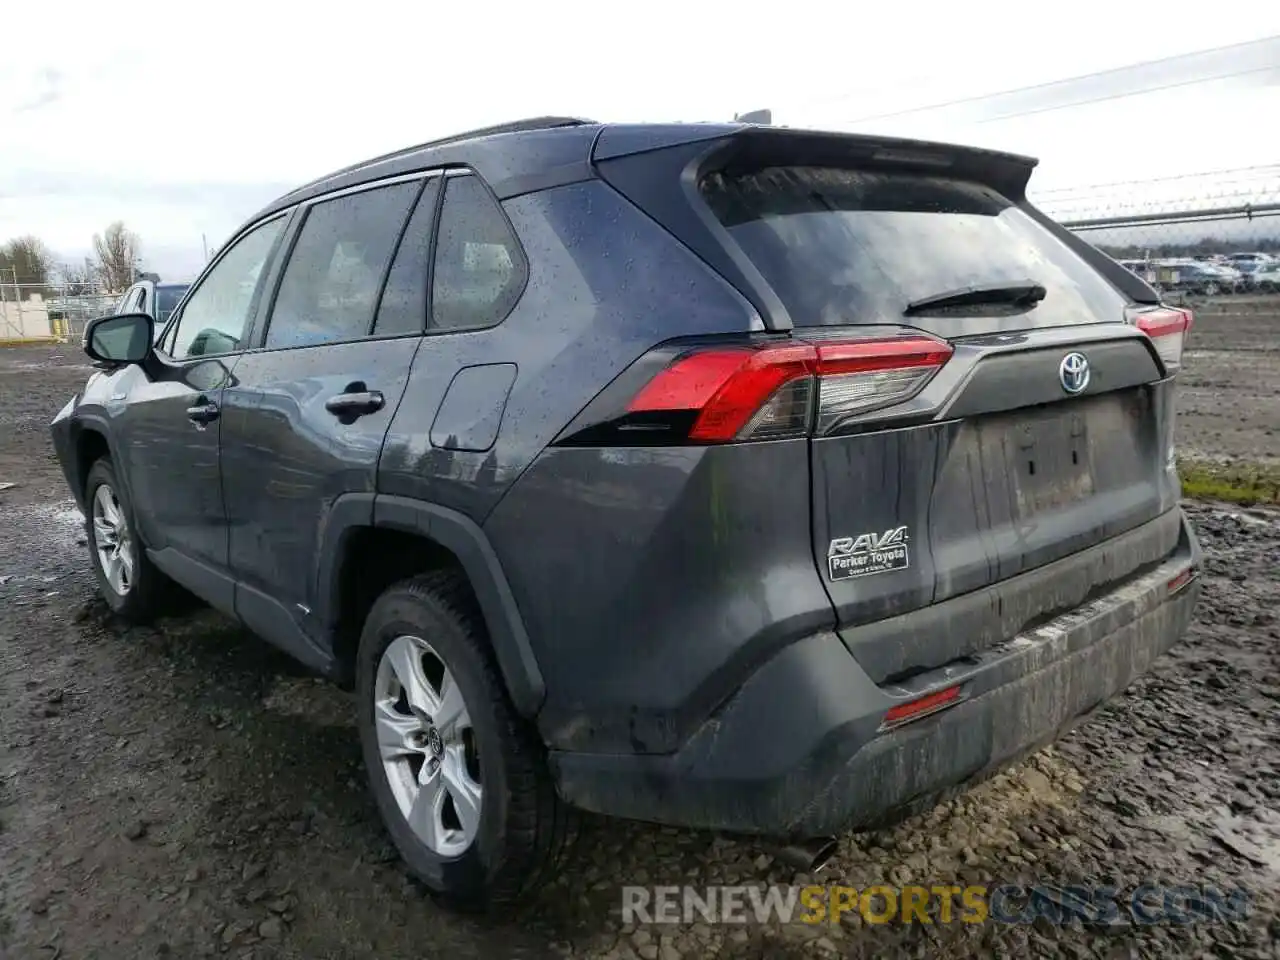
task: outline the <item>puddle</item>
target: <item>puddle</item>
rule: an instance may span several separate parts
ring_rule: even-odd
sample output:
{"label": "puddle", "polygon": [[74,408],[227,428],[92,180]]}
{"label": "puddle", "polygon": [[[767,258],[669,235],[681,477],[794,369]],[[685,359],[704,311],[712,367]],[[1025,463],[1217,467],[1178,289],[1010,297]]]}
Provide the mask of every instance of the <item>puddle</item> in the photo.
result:
{"label": "puddle", "polygon": [[73,500],[69,499],[49,504],[39,504],[12,508],[11,515],[20,523],[26,521],[60,539],[66,538],[74,541],[83,531],[85,519]]}
{"label": "puddle", "polygon": [[46,582],[43,575],[54,572],[74,556],[79,556],[85,536],[84,518],[71,499],[49,503],[9,507],[9,536],[0,541],[0,573],[13,580]]}

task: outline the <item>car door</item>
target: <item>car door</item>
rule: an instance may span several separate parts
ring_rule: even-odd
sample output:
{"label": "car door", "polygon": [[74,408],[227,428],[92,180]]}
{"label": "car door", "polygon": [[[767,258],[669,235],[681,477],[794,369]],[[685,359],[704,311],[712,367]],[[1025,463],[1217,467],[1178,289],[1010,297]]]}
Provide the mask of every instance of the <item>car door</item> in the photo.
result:
{"label": "car door", "polygon": [[161,337],[154,362],[128,389],[118,427],[119,449],[139,532],[162,570],[218,606],[228,608],[227,537],[219,461],[221,397],[237,354],[241,351],[275,251],[289,216],[281,214],[242,233],[208,269]]}
{"label": "car door", "polygon": [[429,237],[440,178],[431,176],[377,185],[308,203],[299,213],[300,220],[269,311],[253,336],[254,346],[239,359],[223,395],[222,472],[230,532],[229,561],[237,580],[236,613],[252,628],[307,661],[313,658],[299,644],[303,634],[313,635],[311,615],[320,534],[341,497],[374,494],[378,459],[386,430],[403,393],[425,321],[425,308],[406,312],[403,285],[426,274],[392,261],[401,245],[407,260],[425,259],[424,244],[400,240],[408,221],[409,234]]}

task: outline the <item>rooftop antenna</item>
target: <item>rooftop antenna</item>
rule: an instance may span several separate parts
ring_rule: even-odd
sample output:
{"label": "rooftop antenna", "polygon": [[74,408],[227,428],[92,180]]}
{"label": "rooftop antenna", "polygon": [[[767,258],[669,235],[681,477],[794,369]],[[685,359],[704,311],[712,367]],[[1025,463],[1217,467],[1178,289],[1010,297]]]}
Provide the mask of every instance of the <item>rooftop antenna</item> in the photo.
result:
{"label": "rooftop antenna", "polygon": [[760,109],[735,115],[735,122],[750,124],[771,125],[772,121],[772,113],[770,109]]}

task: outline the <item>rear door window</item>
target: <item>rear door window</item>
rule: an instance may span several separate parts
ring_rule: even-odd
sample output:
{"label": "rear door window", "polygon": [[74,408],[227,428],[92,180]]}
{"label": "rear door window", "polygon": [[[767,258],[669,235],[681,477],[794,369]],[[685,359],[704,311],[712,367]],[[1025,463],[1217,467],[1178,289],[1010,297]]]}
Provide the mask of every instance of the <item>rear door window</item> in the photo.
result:
{"label": "rear door window", "polygon": [[899,322],[908,304],[972,286],[1039,284],[1047,290],[1042,306],[1027,313],[1025,326],[1122,320],[1124,300],[1118,291],[1047,230],[995,190],[975,183],[909,172],[890,172],[795,166],[768,168],[744,174],[715,173],[704,178],[700,189],[710,208],[781,299],[796,327]]}
{"label": "rear door window", "polygon": [[307,214],[283,274],[267,328],[266,348],[302,346],[368,337],[371,333],[379,293],[403,226],[422,183],[407,182],[359,192],[316,203]]}

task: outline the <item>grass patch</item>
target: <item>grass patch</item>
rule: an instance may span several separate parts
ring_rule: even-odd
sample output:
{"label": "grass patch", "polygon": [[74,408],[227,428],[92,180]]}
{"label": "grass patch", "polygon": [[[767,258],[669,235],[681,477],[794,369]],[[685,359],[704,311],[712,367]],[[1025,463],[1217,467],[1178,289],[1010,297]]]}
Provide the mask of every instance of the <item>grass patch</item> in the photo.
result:
{"label": "grass patch", "polygon": [[1280,464],[1264,464],[1251,462],[1233,463],[1220,463],[1211,461],[1178,459],[1178,469],[1184,497],[1197,499],[1216,500],[1247,505],[1267,504],[1280,506]]}

